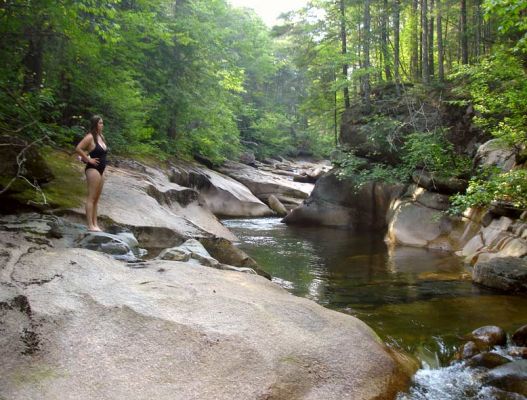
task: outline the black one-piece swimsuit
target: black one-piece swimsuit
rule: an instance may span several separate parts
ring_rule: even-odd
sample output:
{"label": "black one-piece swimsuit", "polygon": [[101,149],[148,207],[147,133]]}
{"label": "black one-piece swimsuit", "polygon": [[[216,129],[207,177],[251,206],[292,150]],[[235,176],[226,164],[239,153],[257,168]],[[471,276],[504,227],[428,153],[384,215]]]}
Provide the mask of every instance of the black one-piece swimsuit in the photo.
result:
{"label": "black one-piece swimsuit", "polygon": [[102,175],[105,169],[107,161],[106,160],[107,152],[107,148],[106,150],[100,145],[98,141],[96,141],[96,147],[89,154],[90,158],[97,158],[99,159],[99,163],[98,165],[94,165],[87,163],[85,170],[91,169],[89,168],[95,169]]}

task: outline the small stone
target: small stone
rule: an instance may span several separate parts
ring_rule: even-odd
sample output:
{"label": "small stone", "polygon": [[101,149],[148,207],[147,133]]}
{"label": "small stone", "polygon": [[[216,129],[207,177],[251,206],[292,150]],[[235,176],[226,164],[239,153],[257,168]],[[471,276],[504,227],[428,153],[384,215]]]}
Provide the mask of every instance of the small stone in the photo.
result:
{"label": "small stone", "polygon": [[508,350],[508,354],[513,357],[520,357],[526,359],[527,359],[527,347],[510,347]]}
{"label": "small stone", "polygon": [[460,358],[463,359],[468,359],[473,357],[479,353],[480,351],[475,342],[469,341],[463,345],[461,350],[460,353]]}
{"label": "small stone", "polygon": [[512,342],[517,346],[521,346],[523,347],[527,346],[527,325],[525,325],[516,330],[512,336]]}
{"label": "small stone", "polygon": [[510,362],[510,360],[503,356],[499,354],[491,352],[486,352],[478,354],[471,358],[467,361],[467,365],[471,367],[481,367],[491,369],[505,364]]}
{"label": "small stone", "polygon": [[485,326],[477,329],[471,332],[470,337],[474,340],[481,342],[491,347],[505,345],[506,343],[506,335],[505,331],[501,328],[496,326]]}

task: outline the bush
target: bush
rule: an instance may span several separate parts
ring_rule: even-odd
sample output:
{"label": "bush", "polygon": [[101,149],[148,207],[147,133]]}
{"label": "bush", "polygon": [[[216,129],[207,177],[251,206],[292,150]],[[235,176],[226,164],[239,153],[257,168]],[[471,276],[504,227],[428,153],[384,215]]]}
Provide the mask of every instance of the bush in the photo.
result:
{"label": "bush", "polygon": [[520,208],[527,208],[527,170],[523,169],[512,170],[504,173],[495,168],[485,170],[477,177],[471,180],[465,194],[457,194],[451,197],[451,206],[449,213],[457,215],[461,214],[467,209],[473,207],[483,207],[491,205],[494,202],[506,203],[513,207]]}

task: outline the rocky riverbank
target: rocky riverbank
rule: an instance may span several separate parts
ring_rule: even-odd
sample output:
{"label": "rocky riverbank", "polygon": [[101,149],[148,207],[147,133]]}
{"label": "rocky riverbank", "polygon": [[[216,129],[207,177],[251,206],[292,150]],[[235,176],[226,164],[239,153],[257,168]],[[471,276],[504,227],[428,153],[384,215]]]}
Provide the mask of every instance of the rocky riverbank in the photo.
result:
{"label": "rocky riverbank", "polygon": [[[416,365],[387,349],[370,328],[355,318],[328,310],[310,301],[292,296],[266,278],[252,273],[258,266],[232,245],[233,236],[211,212],[228,215],[238,208],[242,213],[272,213],[265,204],[238,183],[225,176],[198,166],[161,169],[122,160],[118,167],[109,167],[106,185],[99,205],[102,225],[113,235],[87,234],[77,225],[84,218],[80,207],[47,208],[45,213],[3,216],[0,225],[1,268],[0,273],[0,358],[0,397],[12,399],[36,398],[107,399],[119,398],[202,399],[389,399],[406,386]],[[120,252],[128,253],[135,246],[148,249],[156,259],[119,261],[113,257]],[[80,243],[108,250],[108,254],[80,247]],[[290,180],[273,178],[273,185],[283,185]],[[289,198],[301,193],[284,191],[282,195]],[[72,163],[72,169],[82,177],[81,169]],[[265,190],[260,192],[262,197],[278,192]],[[139,259],[142,253],[131,251]]]}
{"label": "rocky riverbank", "polygon": [[[394,245],[421,247],[452,252],[464,258],[467,263],[473,266],[473,281],[478,284],[499,290],[515,293],[527,293],[527,212],[512,215],[496,207],[488,209],[468,209],[460,218],[446,214],[450,206],[449,198],[451,194],[461,191],[466,183],[458,179],[443,180],[428,174],[424,171],[416,171],[411,185],[391,185],[380,183],[367,183],[357,191],[353,177],[338,179],[338,170],[333,170],[318,180],[311,196],[284,218],[284,222],[291,224],[305,224],[331,226],[349,229],[359,232],[365,230],[386,231],[386,241]],[[514,157],[511,151],[495,146],[495,140],[480,146],[476,158],[479,166],[492,166],[505,169],[514,167]],[[514,258],[514,261],[504,262],[505,258]]]}

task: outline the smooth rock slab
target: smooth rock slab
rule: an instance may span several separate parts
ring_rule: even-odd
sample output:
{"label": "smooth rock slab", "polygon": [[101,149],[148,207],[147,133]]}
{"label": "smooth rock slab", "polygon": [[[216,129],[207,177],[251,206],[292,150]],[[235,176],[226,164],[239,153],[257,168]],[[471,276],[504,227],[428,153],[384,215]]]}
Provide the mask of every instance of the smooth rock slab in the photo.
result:
{"label": "smooth rock slab", "polygon": [[510,292],[527,293],[527,260],[514,257],[504,257],[502,258],[495,258],[485,262],[478,262],[474,267],[472,275],[473,281],[484,286],[504,291]]}
{"label": "smooth rock slab", "polygon": [[[0,308],[0,325],[4,331],[0,337],[0,398],[16,399],[215,399],[356,399],[392,399],[398,389],[402,389],[408,378],[370,328],[355,318],[326,309],[309,300],[293,296],[262,277],[167,261],[152,261],[142,269],[131,269],[103,254],[83,249],[45,249],[28,253],[9,268],[0,287],[1,298],[8,306]],[[37,270],[39,281],[34,281]]]}
{"label": "smooth rock slab", "polygon": [[517,360],[491,370],[486,377],[487,383],[500,389],[521,394],[522,396],[527,396],[527,360]]}

